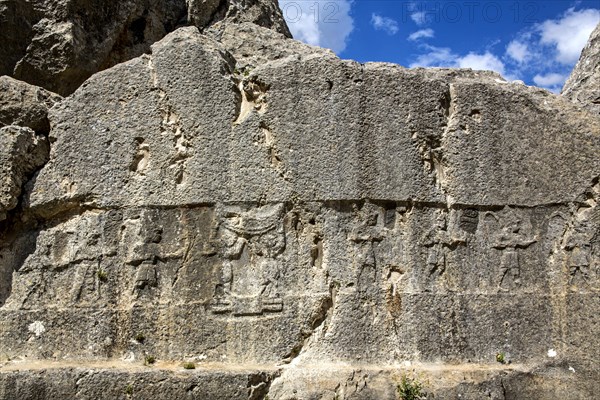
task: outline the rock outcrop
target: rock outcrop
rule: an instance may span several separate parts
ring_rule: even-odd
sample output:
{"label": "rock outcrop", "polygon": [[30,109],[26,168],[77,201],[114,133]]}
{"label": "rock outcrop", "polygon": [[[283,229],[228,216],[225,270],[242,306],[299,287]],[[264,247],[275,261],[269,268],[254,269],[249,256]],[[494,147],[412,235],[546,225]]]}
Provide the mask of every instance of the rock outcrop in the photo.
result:
{"label": "rock outcrop", "polygon": [[0,127],[0,159],[1,163],[0,176],[0,181],[2,185],[0,192],[0,222],[6,218],[6,212],[11,210],[17,206],[19,196],[21,195],[21,190],[26,178],[47,162],[49,149],[47,140],[44,136],[36,134],[32,129],[15,126]]}
{"label": "rock outcrop", "polygon": [[[406,69],[395,65],[341,60],[329,51],[304,45],[256,24],[254,14],[237,15],[238,22],[220,21],[201,31],[196,26],[181,27],[152,45],[150,52],[92,75],[73,93],[49,109],[51,151],[47,162],[23,161],[3,176],[28,176],[23,194],[15,191],[24,181],[6,184],[14,211],[0,226],[0,398],[153,399],[399,399],[404,384],[422,383],[432,399],[590,399],[599,391],[600,220],[600,120],[580,106],[544,90],[507,82],[495,73],[445,69]],[[27,128],[3,127],[0,138],[11,137],[0,153],[24,160],[37,134]]]}
{"label": "rock outcrop", "polygon": [[27,127],[39,133],[48,133],[50,129],[48,118],[48,110],[63,98],[58,95],[41,88],[14,79],[7,76],[0,76],[0,127],[11,125],[18,125],[23,127]]}
{"label": "rock outcrop", "polygon": [[565,84],[561,94],[574,102],[587,108],[597,115],[600,115],[600,22],[591,35],[587,45],[583,50],[579,61],[571,75]]}
{"label": "rock outcrop", "polygon": [[289,31],[275,2],[270,0],[133,0],[98,2],[83,0],[68,0],[50,1],[44,0],[22,1],[0,0],[0,39],[4,45],[0,48],[0,75],[8,75],[63,95],[70,94],[93,74],[121,62],[129,60],[149,51],[151,45],[179,26],[191,23],[202,29],[222,20],[237,22],[253,22],[289,35]]}

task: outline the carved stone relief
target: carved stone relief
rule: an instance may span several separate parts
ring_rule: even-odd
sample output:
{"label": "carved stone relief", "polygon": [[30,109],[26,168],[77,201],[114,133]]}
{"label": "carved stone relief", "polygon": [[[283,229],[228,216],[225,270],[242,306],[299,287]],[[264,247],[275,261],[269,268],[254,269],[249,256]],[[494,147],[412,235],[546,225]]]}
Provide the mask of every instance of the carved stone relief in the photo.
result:
{"label": "carved stone relief", "polygon": [[484,217],[490,234],[490,246],[496,250],[500,251],[497,282],[500,290],[509,291],[521,286],[521,272],[520,251],[528,247],[537,241],[532,228],[531,221],[525,216],[512,209],[506,209],[498,213],[487,212]]}
{"label": "carved stone relief", "polygon": [[283,302],[278,288],[281,271],[281,261],[279,257],[287,247],[283,221],[284,213],[284,204],[274,204],[246,210],[236,206],[225,206],[218,213],[217,225],[213,230],[213,243],[222,259],[220,282],[216,287],[213,299],[210,304],[210,310],[216,314],[230,313],[237,316],[248,315],[260,315],[266,312],[280,312],[283,308]]}
{"label": "carved stone relief", "polygon": [[465,244],[465,235],[460,233],[454,226],[449,225],[447,212],[443,210],[433,210],[433,220],[431,226],[422,239],[421,244],[428,249],[427,264],[427,274],[430,284],[438,278],[442,277],[445,272],[448,263],[449,253],[453,250],[460,244]]}

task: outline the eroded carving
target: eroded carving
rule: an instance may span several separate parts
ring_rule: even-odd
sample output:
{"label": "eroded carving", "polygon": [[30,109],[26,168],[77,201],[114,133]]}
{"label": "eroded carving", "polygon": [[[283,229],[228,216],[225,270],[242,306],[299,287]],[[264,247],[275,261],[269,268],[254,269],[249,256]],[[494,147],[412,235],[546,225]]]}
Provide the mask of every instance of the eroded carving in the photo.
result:
{"label": "eroded carving", "polygon": [[354,245],[354,267],[356,271],[356,278],[357,288],[359,292],[364,293],[368,292],[371,284],[377,281],[378,273],[378,267],[380,263],[377,247],[384,238],[384,223],[383,210],[374,204],[367,202],[360,208],[357,205],[353,205],[356,222],[349,235],[349,239]]}
{"label": "eroded carving", "polygon": [[477,230],[479,221],[479,212],[474,209],[466,209],[462,211],[459,223],[460,228],[466,232],[473,234],[475,234]]}
{"label": "eroded carving", "polygon": [[517,214],[514,210],[510,209],[497,215],[491,212],[486,213],[484,218],[492,233],[490,239],[490,244],[493,248],[501,251],[499,268],[498,285],[501,290],[513,290],[521,285],[521,279],[520,250],[528,247],[537,241],[530,221]]}
{"label": "eroded carving", "polygon": [[[86,213],[82,217],[66,221],[41,232],[37,238],[36,249],[16,272],[21,279],[16,279],[12,299],[19,302],[20,306],[28,307],[32,304],[52,301],[62,305],[68,305],[90,303],[96,302],[101,296],[100,289],[101,285],[98,272],[101,267],[102,260],[115,252],[115,243],[106,237],[114,231],[115,221],[120,218],[120,214],[111,214],[109,218],[104,218],[98,213]],[[55,291],[55,287],[69,287],[68,290]]]}
{"label": "eroded carving", "polygon": [[448,259],[448,253],[460,244],[464,244],[466,240],[464,237],[453,234],[451,229],[449,229],[447,217],[447,213],[442,210],[435,210],[433,225],[423,238],[422,243],[428,249],[427,264],[427,271],[430,279],[434,279],[442,276],[446,270]]}
{"label": "eroded carving", "polygon": [[283,204],[273,204],[247,210],[235,206],[225,207],[218,213],[218,222],[213,233],[213,242],[222,260],[220,282],[216,287],[214,296],[210,304],[210,309],[214,314],[231,313],[238,316],[245,315],[260,315],[266,312],[278,312],[283,310],[283,303],[278,288],[281,269],[279,257],[285,249],[286,241],[283,222],[284,210]]}
{"label": "eroded carving", "polygon": [[600,240],[600,212],[596,206],[582,208],[577,212],[571,225],[566,231],[564,236],[562,245],[565,255],[569,276],[569,284],[573,287],[583,287],[590,288],[595,277],[598,260],[594,255],[595,246]]}
{"label": "eroded carving", "polygon": [[577,226],[572,232],[570,232],[565,240],[565,245],[564,249],[569,253],[567,257],[570,279],[569,284],[577,283],[579,281],[586,284],[589,282],[590,277],[591,247],[589,233]]}

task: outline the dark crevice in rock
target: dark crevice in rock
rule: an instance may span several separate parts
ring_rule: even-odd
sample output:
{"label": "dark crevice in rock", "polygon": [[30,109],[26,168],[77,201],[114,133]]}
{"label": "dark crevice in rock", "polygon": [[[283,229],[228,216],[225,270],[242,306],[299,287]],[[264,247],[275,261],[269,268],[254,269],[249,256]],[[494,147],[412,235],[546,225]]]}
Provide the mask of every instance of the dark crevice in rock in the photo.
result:
{"label": "dark crevice in rock", "polygon": [[284,357],[284,363],[290,363],[301,354],[309,340],[317,330],[321,330],[326,331],[333,314],[338,289],[336,284],[332,283],[330,286],[330,290],[329,295],[321,299],[320,303],[316,310],[311,317],[312,319],[308,325],[310,329],[308,329],[300,333],[300,337],[297,345],[293,347],[289,354]]}
{"label": "dark crevice in rock", "polygon": [[268,396],[271,385],[273,382],[280,374],[279,372],[273,373],[259,372],[261,373],[250,374],[248,377],[247,390],[248,388],[248,400],[263,400],[268,399]]}
{"label": "dark crevice in rock", "polygon": [[33,26],[42,18],[42,14],[34,6],[32,2],[26,1],[8,1],[4,3],[3,14],[0,14],[0,26],[2,29],[2,46],[0,50],[0,75],[12,75],[16,64],[26,53],[29,44],[34,36]]}
{"label": "dark crevice in rock", "polygon": [[501,386],[503,399],[505,400],[507,399],[506,388],[504,382],[504,378],[501,377],[500,380],[500,384]]}
{"label": "dark crevice in rock", "polygon": [[230,0],[220,0],[220,1],[217,7],[208,18],[208,22],[205,27],[201,28],[201,33],[207,28],[213,25],[217,22],[223,20],[227,15],[228,11],[230,8]]}
{"label": "dark crevice in rock", "polygon": [[14,270],[18,270],[28,256],[34,253],[36,249],[36,242],[35,238],[39,231],[39,222],[30,216],[27,209],[23,205],[23,201],[24,193],[19,198],[18,206],[14,209],[7,213],[7,217],[4,221],[0,221],[0,307],[2,307],[10,295],[12,290],[12,275]]}
{"label": "dark crevice in rock", "polygon": [[[44,142],[40,143],[41,148],[34,150],[43,152],[43,162],[38,165],[24,177],[19,194],[16,207],[6,212],[6,219],[0,223],[0,308],[10,295],[12,287],[12,275],[13,269],[21,265],[27,257],[35,251],[35,240],[30,241],[31,235],[35,236],[38,225],[38,221],[32,217],[27,206],[27,198],[34,182],[40,170],[45,166],[49,159],[50,149],[50,144],[47,138],[48,134],[35,133],[44,138]],[[10,249],[9,251],[13,256],[13,263],[8,263],[2,255],[4,249]],[[15,246],[19,247],[17,250]]]}
{"label": "dark crevice in rock", "polygon": [[[87,211],[103,211],[137,209],[143,208],[161,210],[209,208],[219,205],[260,206],[271,204],[278,204],[282,202],[249,201],[203,202],[172,205],[158,204],[107,206],[99,205],[97,197],[84,195],[68,199],[56,200],[54,202],[36,206],[28,209],[28,215],[43,221],[50,226],[62,222]],[[319,200],[292,202],[284,202],[288,210],[298,205],[312,203],[318,203],[326,207],[340,211],[352,212],[352,205],[359,205],[359,209],[366,201],[386,208],[391,204],[400,207],[423,209],[430,208],[444,210],[473,210],[479,212],[491,211],[495,213],[506,208],[527,210],[534,209],[543,209],[569,207],[573,205],[582,206],[587,206],[586,203],[573,202],[541,204],[532,206],[511,204],[497,205],[453,204],[449,206],[444,203],[408,201],[399,201],[364,199],[349,199],[345,200]],[[26,199],[29,193],[25,193],[22,197]]]}

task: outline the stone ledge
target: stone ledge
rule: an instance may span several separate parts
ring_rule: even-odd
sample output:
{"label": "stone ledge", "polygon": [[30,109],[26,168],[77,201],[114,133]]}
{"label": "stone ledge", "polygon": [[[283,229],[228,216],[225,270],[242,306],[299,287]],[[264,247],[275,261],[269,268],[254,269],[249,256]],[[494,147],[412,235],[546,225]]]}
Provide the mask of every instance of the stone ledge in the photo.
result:
{"label": "stone ledge", "polygon": [[198,363],[195,369],[183,369],[183,362],[159,361],[151,366],[117,360],[95,361],[68,361],[52,362],[28,360],[0,363],[0,398],[9,399],[163,399],[319,399],[397,399],[397,386],[404,375],[422,382],[431,399],[479,399],[483,398],[500,399],[541,399],[560,398],[579,399],[590,398],[597,388],[565,361],[535,366],[530,365],[411,363],[390,366],[337,364],[295,364],[284,366],[268,365],[212,363]]}

